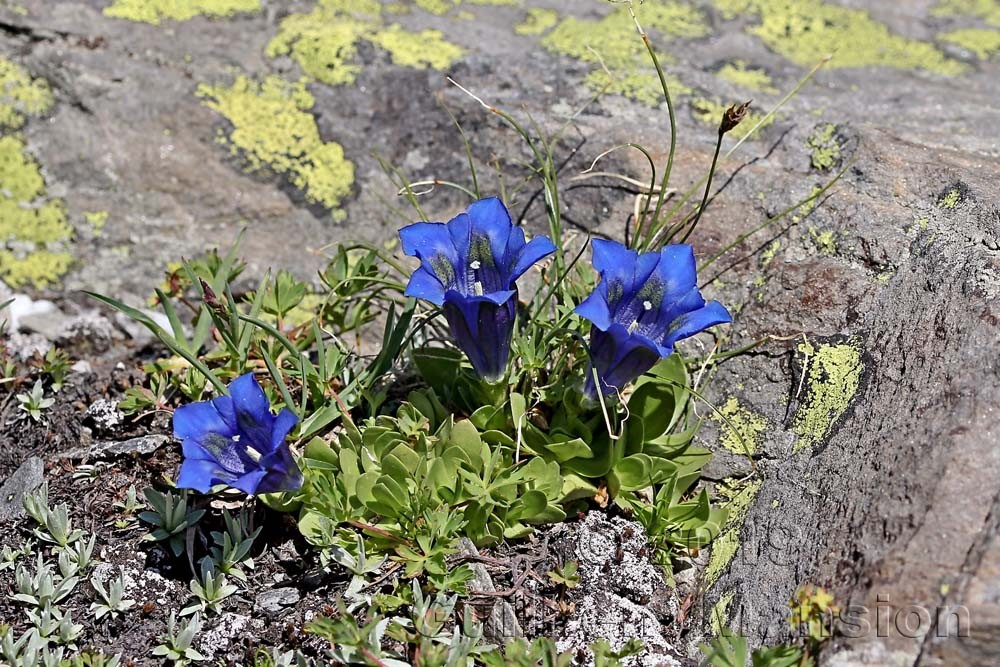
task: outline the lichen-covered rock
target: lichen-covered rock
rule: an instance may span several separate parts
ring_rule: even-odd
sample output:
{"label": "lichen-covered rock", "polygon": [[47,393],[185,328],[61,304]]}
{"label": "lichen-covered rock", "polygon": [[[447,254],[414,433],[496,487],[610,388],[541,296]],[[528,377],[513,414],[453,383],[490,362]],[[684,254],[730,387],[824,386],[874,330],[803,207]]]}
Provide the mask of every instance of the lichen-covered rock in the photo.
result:
{"label": "lichen-covered rock", "polygon": [[598,639],[606,639],[614,650],[620,649],[629,639],[635,637],[645,643],[642,654],[628,659],[628,665],[677,665],[678,652],[665,640],[662,622],[673,617],[679,609],[679,601],[664,581],[662,571],[651,560],[651,550],[644,530],[640,524],[619,517],[609,518],[603,513],[595,511],[587,514],[580,523],[558,525],[550,534],[554,549],[568,559],[579,563],[580,584],[569,592],[569,599],[573,606],[564,631],[557,639],[561,650],[573,650],[589,656],[588,646]]}

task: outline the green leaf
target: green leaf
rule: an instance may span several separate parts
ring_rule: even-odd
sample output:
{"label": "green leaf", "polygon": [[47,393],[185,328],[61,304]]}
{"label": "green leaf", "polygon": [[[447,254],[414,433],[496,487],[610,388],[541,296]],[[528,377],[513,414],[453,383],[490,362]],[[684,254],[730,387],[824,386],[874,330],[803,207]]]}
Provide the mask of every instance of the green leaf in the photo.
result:
{"label": "green leaf", "polygon": [[622,459],[615,464],[608,478],[609,490],[615,495],[622,491],[633,491],[648,487],[653,484],[653,472],[654,464],[652,458],[644,454],[635,454]]}
{"label": "green leaf", "polygon": [[637,386],[628,403],[628,408],[630,416],[641,418],[645,428],[645,437],[650,440],[657,438],[666,433],[673,419],[675,408],[675,387],[670,384],[649,380]]}
{"label": "green leaf", "polygon": [[706,659],[701,663],[701,667],[746,667],[748,655],[747,643],[745,638],[737,635],[724,628],[719,636],[708,644],[703,644],[699,647]]}
{"label": "green leaf", "polygon": [[565,440],[551,443],[545,446],[545,450],[549,452],[555,459],[556,461],[563,462],[578,458],[587,459],[593,458],[594,454],[593,450],[581,438],[575,438],[570,440]]}
{"label": "green leaf", "polygon": [[518,521],[524,519],[530,520],[540,514],[545,510],[548,503],[545,494],[537,490],[529,490],[520,496],[511,506],[507,514],[508,521]]}
{"label": "green leaf", "polygon": [[412,350],[412,358],[420,374],[428,385],[445,394],[448,390],[453,389],[458,377],[461,366],[462,355],[460,351],[450,348],[436,348],[424,347]]}

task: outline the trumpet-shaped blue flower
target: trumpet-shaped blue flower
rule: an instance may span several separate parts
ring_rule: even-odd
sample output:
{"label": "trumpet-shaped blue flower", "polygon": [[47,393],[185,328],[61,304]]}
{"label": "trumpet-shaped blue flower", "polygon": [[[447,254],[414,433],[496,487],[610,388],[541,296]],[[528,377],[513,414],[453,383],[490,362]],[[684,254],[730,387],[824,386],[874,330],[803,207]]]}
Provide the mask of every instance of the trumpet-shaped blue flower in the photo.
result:
{"label": "trumpet-shaped blue flower", "polygon": [[[599,272],[601,279],[593,293],[574,310],[592,323],[590,341],[591,363],[598,373],[602,393],[609,394],[621,389],[673,352],[675,343],[715,325],[732,321],[729,312],[716,301],[706,303],[697,287],[695,258],[690,245],[666,245],[660,252],[637,253],[614,241],[593,240],[593,267]],[[588,372],[585,393],[593,399],[597,391],[592,372]]]}
{"label": "trumpet-shaped blue flower", "polygon": [[249,494],[260,494],[295,490],[301,487],[302,475],[292,457],[285,439],[298,420],[290,410],[282,409],[277,416],[271,414],[267,398],[251,372],[234,380],[229,386],[229,395],[180,407],[174,413],[173,422],[174,436],[182,440],[184,457],[177,482],[178,488],[190,488],[206,494],[214,485],[225,484]]}
{"label": "trumpet-shaped blue flower", "polygon": [[411,275],[405,294],[442,306],[454,341],[464,351],[478,375],[491,383],[503,377],[507,364],[516,311],[517,295],[516,280],[534,264],[557,249],[547,237],[537,237],[526,243],[523,229],[514,225],[504,204],[496,197],[477,201],[447,223],[419,222],[403,228],[399,232],[404,252],[419,259],[422,265]]}

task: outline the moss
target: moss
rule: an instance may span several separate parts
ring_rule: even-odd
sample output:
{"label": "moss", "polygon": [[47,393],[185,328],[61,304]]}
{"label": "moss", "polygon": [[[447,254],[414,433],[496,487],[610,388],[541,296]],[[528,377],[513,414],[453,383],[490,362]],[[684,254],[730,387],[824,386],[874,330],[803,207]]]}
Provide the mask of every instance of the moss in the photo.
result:
{"label": "moss", "polygon": [[835,54],[828,68],[883,66],[905,69],[920,69],[946,75],[957,75],[966,69],[965,65],[947,57],[933,45],[892,33],[885,25],[874,20],[866,10],[843,7],[818,0],[713,0],[726,19],[750,14],[760,21],[747,30],[760,38],[773,50],[789,60],[804,66],[812,65],[829,54]]}
{"label": "moss", "polygon": [[59,199],[48,199],[40,166],[27,152],[24,142],[18,135],[0,136],[0,279],[15,288],[27,285],[44,287],[58,281],[71,265],[72,257],[68,250],[73,234],[72,229],[67,222],[64,202]]}
{"label": "moss", "polygon": [[810,235],[820,254],[828,256],[836,254],[837,248],[836,235],[833,230],[818,231],[815,227],[810,227],[809,230]]}
{"label": "moss", "polygon": [[446,41],[442,33],[436,30],[425,30],[418,33],[405,32],[399,25],[393,25],[372,35],[369,40],[389,53],[393,62],[398,65],[420,68],[446,69],[466,52],[463,49]]}
{"label": "moss", "polygon": [[[724,113],[730,105],[714,100],[703,98],[699,98],[692,101],[692,109],[697,119],[714,128],[718,127]],[[751,110],[738,126],[729,132],[728,136],[739,138],[746,136],[757,124],[763,117]],[[772,125],[774,121],[774,115],[759,127],[758,131]]]}
{"label": "moss", "polygon": [[831,123],[827,123],[816,128],[807,138],[806,145],[810,150],[811,165],[818,170],[827,170],[839,164],[841,159],[841,146],[837,134],[837,126]]}
{"label": "moss", "polygon": [[198,16],[221,17],[230,17],[239,13],[248,13],[260,11],[260,0],[115,0],[103,10],[106,16],[140,22],[158,24],[163,20],[185,21]]}
{"label": "moss", "polygon": [[956,208],[961,201],[961,194],[958,188],[954,188],[949,191],[938,200],[938,207],[942,209],[949,210]]}
{"label": "moss", "polygon": [[[600,20],[592,21],[569,17],[561,21],[542,41],[542,45],[551,52],[570,56],[582,62],[594,64],[597,68],[584,79],[591,89],[602,90],[608,83],[608,78],[599,65],[606,65],[614,76],[608,90],[652,105],[662,101],[662,93],[658,79],[645,47],[628,12],[619,7]],[[677,2],[666,1],[642,5],[637,11],[644,28],[676,37],[700,37],[708,33],[708,28],[702,13],[693,7]],[[674,77],[668,75],[668,82],[674,95],[690,93],[690,89]],[[659,56],[662,63],[670,63],[669,55],[661,52]]]}
{"label": "moss", "polygon": [[962,16],[978,18],[995,26],[1000,26],[1000,4],[994,0],[940,0],[931,12],[936,16]]}
{"label": "moss", "polygon": [[799,437],[793,451],[817,445],[831,434],[835,426],[853,402],[860,387],[864,369],[864,364],[859,343],[854,340],[841,343],[826,343],[816,346],[808,342],[801,343],[797,350],[805,356],[805,400],[794,416],[793,430]]}
{"label": "moss", "polygon": [[771,78],[764,69],[748,67],[744,60],[736,60],[721,67],[717,74],[721,78],[745,89],[770,94],[774,94],[778,92],[774,86]]}
{"label": "moss", "polygon": [[718,637],[722,635],[722,631],[727,628],[729,623],[730,609],[735,596],[735,591],[730,590],[722,594],[712,609],[710,616],[711,631],[714,636]]}
{"label": "moss", "polygon": [[953,31],[940,35],[939,39],[952,43],[972,52],[981,60],[985,60],[996,54],[1000,53],[1000,31],[987,29],[968,28]]}
{"label": "moss", "polygon": [[318,7],[309,13],[294,13],[282,20],[278,33],[267,46],[266,53],[271,57],[290,55],[310,77],[329,85],[353,84],[361,68],[356,60],[358,42],[365,40],[389,52],[393,62],[409,67],[446,69],[465,53],[461,48],[446,41],[440,32],[432,30],[410,33],[395,25],[384,28],[381,19],[384,7],[376,0],[320,0]]}
{"label": "moss", "polygon": [[723,495],[729,494],[729,500],[724,505],[728,509],[729,515],[721,533],[712,543],[712,551],[704,575],[707,588],[713,586],[732,561],[739,549],[740,545],[739,535],[748,512],[762,487],[763,483],[762,479],[756,479],[742,485],[720,489]]}
{"label": "moss", "polygon": [[44,79],[34,78],[25,70],[10,60],[0,57],[0,128],[19,129],[23,126],[27,116],[41,115],[49,110],[54,102],[50,88]]}
{"label": "moss", "polygon": [[559,20],[558,14],[555,10],[534,8],[535,9],[529,9],[525,21],[515,27],[515,33],[523,35],[541,35],[556,25]]}
{"label": "moss", "polygon": [[304,82],[290,83],[276,76],[269,77],[262,83],[257,83],[241,75],[231,87],[201,85],[197,92],[207,106],[219,112],[232,124],[232,130],[222,141],[229,144],[233,153],[243,156],[251,173],[266,169],[285,176],[291,184],[303,192],[307,200],[330,209],[336,208],[342,198],[350,193],[354,178],[354,166],[344,155],[342,147],[334,142],[324,142],[321,138],[314,118],[310,112],[315,102]]}
{"label": "moss", "polygon": [[763,443],[763,439],[767,426],[767,421],[763,416],[740,404],[736,397],[730,397],[726,403],[713,416],[713,420],[719,424],[721,429],[720,442],[726,449],[735,454],[752,456],[759,451]]}

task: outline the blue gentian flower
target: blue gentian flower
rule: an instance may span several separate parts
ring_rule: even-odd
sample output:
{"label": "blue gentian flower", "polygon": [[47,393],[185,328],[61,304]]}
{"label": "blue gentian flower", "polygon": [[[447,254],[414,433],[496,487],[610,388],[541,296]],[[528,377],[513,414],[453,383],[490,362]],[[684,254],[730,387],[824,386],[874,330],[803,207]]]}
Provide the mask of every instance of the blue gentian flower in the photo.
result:
{"label": "blue gentian flower", "polygon": [[297,417],[287,409],[282,409],[277,416],[271,414],[267,398],[251,372],[237,378],[228,386],[229,394],[211,400],[180,406],[174,413],[173,422],[174,436],[182,440],[184,457],[177,482],[178,488],[190,488],[206,494],[214,485],[224,484],[250,494],[261,494],[295,490],[301,487],[302,476],[285,441],[287,435],[297,422]]}
{"label": "blue gentian flower", "polygon": [[420,259],[421,265],[412,275],[405,292],[407,296],[424,299],[442,307],[455,343],[464,351],[478,375],[493,383],[503,377],[507,364],[516,311],[517,295],[516,280],[534,264],[557,249],[547,237],[537,237],[526,243],[523,229],[514,225],[504,204],[496,197],[477,200],[448,223],[420,222],[402,228],[399,232],[404,253]]}
{"label": "blue gentian flower", "polygon": [[[667,245],[659,252],[638,253],[616,242],[596,239],[592,242],[594,268],[600,273],[601,281],[590,296],[576,308],[575,312],[592,323],[590,339],[591,369],[596,368],[601,382],[601,393],[610,394],[623,388],[673,352],[675,343],[715,325],[732,321],[729,312],[715,300],[706,304],[697,287],[695,258],[691,246],[681,244]],[[587,376],[584,394],[595,399],[597,392],[592,371]]]}

